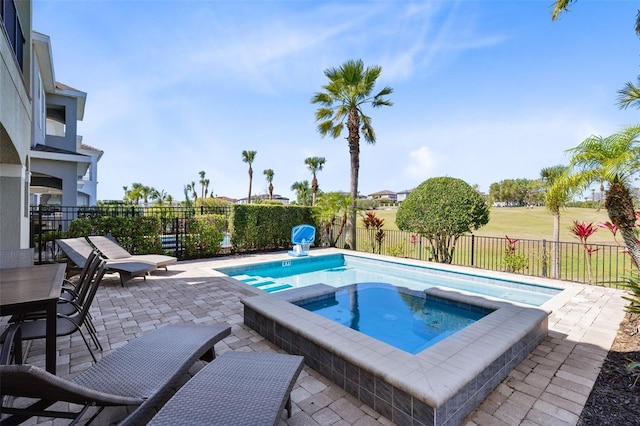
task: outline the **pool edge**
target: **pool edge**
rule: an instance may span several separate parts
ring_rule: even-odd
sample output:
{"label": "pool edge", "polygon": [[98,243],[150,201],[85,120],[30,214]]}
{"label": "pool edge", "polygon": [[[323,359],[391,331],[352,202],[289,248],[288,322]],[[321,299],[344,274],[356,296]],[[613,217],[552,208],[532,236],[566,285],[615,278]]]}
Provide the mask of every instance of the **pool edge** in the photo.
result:
{"label": "pool edge", "polygon": [[462,421],[547,335],[548,311],[540,308],[519,306],[505,302],[487,301],[475,296],[439,289],[439,294],[478,304],[499,303],[499,308],[485,318],[418,354],[412,355],[307,311],[272,295],[266,294],[243,299],[245,324],[282,349],[290,353],[304,355],[306,364],[333,381],[362,402],[399,424],[450,425]]}

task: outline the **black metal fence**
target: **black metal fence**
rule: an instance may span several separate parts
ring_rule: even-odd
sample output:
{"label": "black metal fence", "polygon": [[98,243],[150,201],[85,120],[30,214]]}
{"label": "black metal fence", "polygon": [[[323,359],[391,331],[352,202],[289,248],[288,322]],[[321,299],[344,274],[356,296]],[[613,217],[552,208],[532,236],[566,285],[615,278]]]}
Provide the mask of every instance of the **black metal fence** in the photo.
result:
{"label": "black metal fence", "polygon": [[[591,244],[591,254],[587,253],[581,243],[571,242],[556,243],[545,240],[519,240],[512,244],[505,238],[466,235],[459,238],[456,244],[452,264],[497,271],[508,271],[532,276],[555,278],[568,281],[609,286],[618,288],[630,273],[638,273],[632,267],[631,259],[621,246],[598,244]],[[230,217],[232,206],[174,207],[107,206],[87,207],[34,206],[31,210],[31,240],[37,263],[59,259],[61,255],[56,246],[55,238],[64,238],[73,219],[87,217],[156,215],[161,221],[163,249],[179,258],[184,257],[182,243],[185,239],[187,220],[195,215],[204,214],[220,214]],[[385,237],[380,245],[376,244],[369,232],[363,228],[357,228],[357,250],[422,260],[431,260],[431,251],[428,241],[418,235],[396,230],[385,230]],[[230,252],[230,236],[227,232],[223,245]],[[344,232],[335,246],[343,248],[345,241]]]}
{"label": "black metal fence", "polygon": [[[590,255],[586,251],[582,244],[575,242],[556,242],[544,240],[519,240],[511,245],[507,238],[464,235],[459,238],[456,243],[452,264],[490,270],[512,272],[533,276],[553,278],[580,283],[601,285],[620,288],[626,276],[639,272],[633,266],[631,259],[623,246],[599,244],[590,244]],[[430,245],[427,239],[405,231],[386,230],[381,246],[372,242],[371,234],[365,228],[357,228],[357,251],[365,251],[400,257],[422,260],[432,260]],[[343,234],[336,245],[341,248],[346,240]],[[557,250],[557,259],[554,269],[554,254]]]}
{"label": "black metal fence", "polygon": [[[146,207],[138,206],[110,205],[108,206],[80,207],[54,206],[31,206],[30,213],[31,246],[34,250],[36,263],[40,263],[59,259],[62,255],[55,244],[55,239],[67,237],[67,232],[73,220],[79,218],[102,217],[106,216],[117,217],[131,217],[147,215],[154,215],[160,219],[161,227],[161,239],[163,249],[179,258],[183,258],[187,220],[195,215],[214,214],[224,215],[228,218],[231,212],[231,205],[190,207],[176,206],[163,206]],[[229,246],[228,234],[223,241],[223,246]]]}

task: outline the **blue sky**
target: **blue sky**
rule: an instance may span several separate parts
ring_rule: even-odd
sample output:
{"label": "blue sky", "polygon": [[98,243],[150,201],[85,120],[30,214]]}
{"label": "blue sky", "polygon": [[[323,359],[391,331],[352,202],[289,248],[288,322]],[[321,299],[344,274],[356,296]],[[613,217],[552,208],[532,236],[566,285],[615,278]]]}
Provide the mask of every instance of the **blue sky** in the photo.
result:
{"label": "blue sky", "polygon": [[255,150],[253,194],[267,192],[263,169],[274,169],[274,192],[294,199],[291,183],[312,179],[303,159],[321,155],[328,161],[317,177],[322,191],[349,190],[350,167],[346,139],[323,138],[317,133],[311,96],[327,82],[323,70],[360,57],[367,65],[383,66],[377,87],[392,86],[392,108],[367,109],[377,134],[376,145],[361,144],[360,193],[367,194],[385,189],[399,191],[412,188],[431,176],[458,177],[487,191],[491,183],[510,178],[538,178],[541,168],[569,162],[565,151],[592,134],[607,135],[640,121],[638,109],[619,110],[615,103],[616,92],[640,73],[640,41],[633,29],[638,1],[577,1],[559,21],[551,22],[549,0],[531,1],[247,1],[34,1],[33,28],[51,37],[56,80],[88,93],[84,120],[78,126],[85,143],[105,151],[99,166],[98,199],[122,199],[124,186],[137,181],[168,193],[182,201],[184,184],[199,180],[198,171],[205,170],[213,194],[238,198],[248,196],[247,165],[241,161],[242,150]]}

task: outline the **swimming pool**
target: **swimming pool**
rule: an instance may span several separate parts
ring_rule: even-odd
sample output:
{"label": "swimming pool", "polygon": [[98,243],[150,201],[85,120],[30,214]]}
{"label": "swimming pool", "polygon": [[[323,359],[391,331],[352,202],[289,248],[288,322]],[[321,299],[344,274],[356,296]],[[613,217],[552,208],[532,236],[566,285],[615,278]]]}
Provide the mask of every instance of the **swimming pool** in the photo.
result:
{"label": "swimming pool", "polygon": [[535,306],[540,306],[563,290],[559,288],[467,273],[452,272],[436,268],[342,254],[328,255],[291,259],[216,269],[220,272],[267,292],[274,292],[321,283],[336,287],[340,287],[361,282],[379,282],[392,284],[398,287],[404,287],[414,290],[424,290],[437,286],[461,290],[472,293]]}
{"label": "swimming pool", "polygon": [[297,304],[307,310],[384,342],[409,353],[416,354],[471,324],[490,313],[490,310],[468,305],[461,306],[447,303],[443,300],[430,297],[423,292],[411,291],[388,284],[378,283],[359,283],[342,287],[333,293],[309,302]]}
{"label": "swimming pool", "polygon": [[[549,310],[488,296],[482,287],[486,285],[502,287],[491,291],[509,292],[513,289],[543,295],[546,300],[561,290],[562,285],[553,281],[522,277],[506,274],[402,259],[397,261],[381,256],[362,254],[333,249],[326,249],[306,258],[291,259],[285,255],[264,255],[244,265],[215,269],[223,274],[253,276],[257,280],[264,278],[286,278],[290,271],[297,278],[327,262],[337,262],[321,273],[326,275],[314,284],[291,281],[274,285],[289,285],[288,290],[270,293],[255,290],[256,295],[243,299],[244,323],[270,342],[287,352],[305,356],[305,364],[334,382],[351,395],[397,424],[432,425],[449,426],[459,424],[547,335]],[[328,276],[340,274],[356,261],[363,262],[365,273],[380,269],[391,271],[382,282],[391,282],[400,277],[428,298],[434,298],[456,306],[472,306],[490,313],[451,335],[413,354],[297,306],[312,304],[340,292],[342,284],[329,284]],[[451,278],[459,278],[467,290],[445,287],[441,281],[449,282]],[[437,284],[425,282],[423,274],[429,275]]]}

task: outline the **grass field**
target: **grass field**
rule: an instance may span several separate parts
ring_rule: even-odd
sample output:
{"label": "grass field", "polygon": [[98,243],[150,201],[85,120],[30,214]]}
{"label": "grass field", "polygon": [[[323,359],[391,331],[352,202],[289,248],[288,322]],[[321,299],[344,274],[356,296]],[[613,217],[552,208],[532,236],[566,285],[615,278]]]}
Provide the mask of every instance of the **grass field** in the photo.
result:
{"label": "grass field", "polygon": [[[491,208],[489,223],[473,233],[479,236],[505,237],[505,235],[518,239],[551,240],[553,231],[553,216],[543,207],[537,207],[530,209],[523,207],[515,208]],[[591,222],[596,225],[609,219],[605,208],[598,212],[594,209],[580,208],[568,208],[561,211],[560,237],[561,241],[573,242],[578,241],[569,230],[574,220]],[[385,219],[384,229],[394,230],[398,229],[395,223],[396,209],[375,210],[376,216]],[[598,231],[590,237],[589,242],[604,244],[616,244],[610,231],[606,229],[598,229]],[[358,226],[363,226],[361,222]]]}

